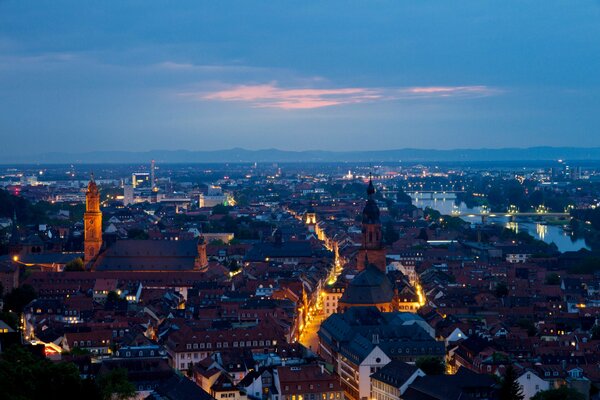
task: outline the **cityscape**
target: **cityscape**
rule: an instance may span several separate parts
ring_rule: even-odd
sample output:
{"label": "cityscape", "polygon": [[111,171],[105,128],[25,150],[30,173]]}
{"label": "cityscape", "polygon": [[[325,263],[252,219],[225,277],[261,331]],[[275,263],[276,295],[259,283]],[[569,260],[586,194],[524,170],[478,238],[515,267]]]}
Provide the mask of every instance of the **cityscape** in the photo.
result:
{"label": "cityscape", "polygon": [[34,6],[10,0],[0,6],[0,399],[182,400],[600,400],[600,171],[599,96],[600,3],[589,0],[565,5],[562,1],[482,2],[260,2],[252,0],[215,2],[40,2]]}

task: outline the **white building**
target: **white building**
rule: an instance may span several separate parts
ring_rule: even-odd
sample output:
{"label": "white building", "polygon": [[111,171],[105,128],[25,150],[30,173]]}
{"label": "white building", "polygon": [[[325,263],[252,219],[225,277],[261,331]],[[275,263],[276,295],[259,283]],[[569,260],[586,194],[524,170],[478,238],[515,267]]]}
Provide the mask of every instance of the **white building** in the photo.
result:
{"label": "white building", "polygon": [[526,370],[517,380],[523,389],[524,400],[530,400],[534,395],[540,391],[549,390],[551,385],[550,386],[550,382],[546,381],[538,376],[535,372],[530,370]]}

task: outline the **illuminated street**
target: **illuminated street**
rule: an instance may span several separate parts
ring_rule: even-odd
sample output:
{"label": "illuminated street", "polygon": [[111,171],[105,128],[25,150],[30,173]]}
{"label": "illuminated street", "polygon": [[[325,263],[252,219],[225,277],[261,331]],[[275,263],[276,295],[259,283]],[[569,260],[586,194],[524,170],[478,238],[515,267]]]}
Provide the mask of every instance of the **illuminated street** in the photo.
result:
{"label": "illuminated street", "polygon": [[319,340],[318,339],[318,332],[320,325],[324,318],[324,315],[315,315],[312,319],[306,326],[301,335],[300,339],[300,343],[314,352],[317,352]]}

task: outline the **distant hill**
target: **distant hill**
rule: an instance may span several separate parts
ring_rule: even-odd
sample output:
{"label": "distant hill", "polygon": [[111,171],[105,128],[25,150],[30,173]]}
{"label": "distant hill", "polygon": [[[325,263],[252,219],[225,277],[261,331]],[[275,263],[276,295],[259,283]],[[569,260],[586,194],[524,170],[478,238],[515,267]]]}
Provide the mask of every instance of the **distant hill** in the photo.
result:
{"label": "distant hill", "polygon": [[53,164],[74,163],[144,163],[152,159],[162,163],[203,163],[268,162],[419,162],[433,161],[446,162],[517,161],[536,161],[564,159],[569,161],[582,160],[600,160],[600,147],[587,148],[567,147],[532,147],[530,148],[473,149],[438,150],[426,149],[399,149],[368,151],[320,151],[316,150],[304,151],[288,151],[275,149],[249,150],[238,148],[210,151],[198,151],[178,150],[174,151],[158,150],[143,152],[111,151],[98,151],[83,153],[48,153],[26,156],[8,156],[0,157],[1,164],[25,163]]}

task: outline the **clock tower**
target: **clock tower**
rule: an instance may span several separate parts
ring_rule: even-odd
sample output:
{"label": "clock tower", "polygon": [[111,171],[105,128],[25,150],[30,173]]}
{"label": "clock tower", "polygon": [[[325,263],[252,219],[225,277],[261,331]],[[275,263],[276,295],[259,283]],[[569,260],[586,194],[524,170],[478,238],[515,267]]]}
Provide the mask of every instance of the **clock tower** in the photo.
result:
{"label": "clock tower", "polygon": [[84,214],[84,260],[86,264],[94,260],[99,253],[102,245],[102,214],[100,210],[100,193],[92,175],[91,179],[88,185],[86,195],[86,210]]}

